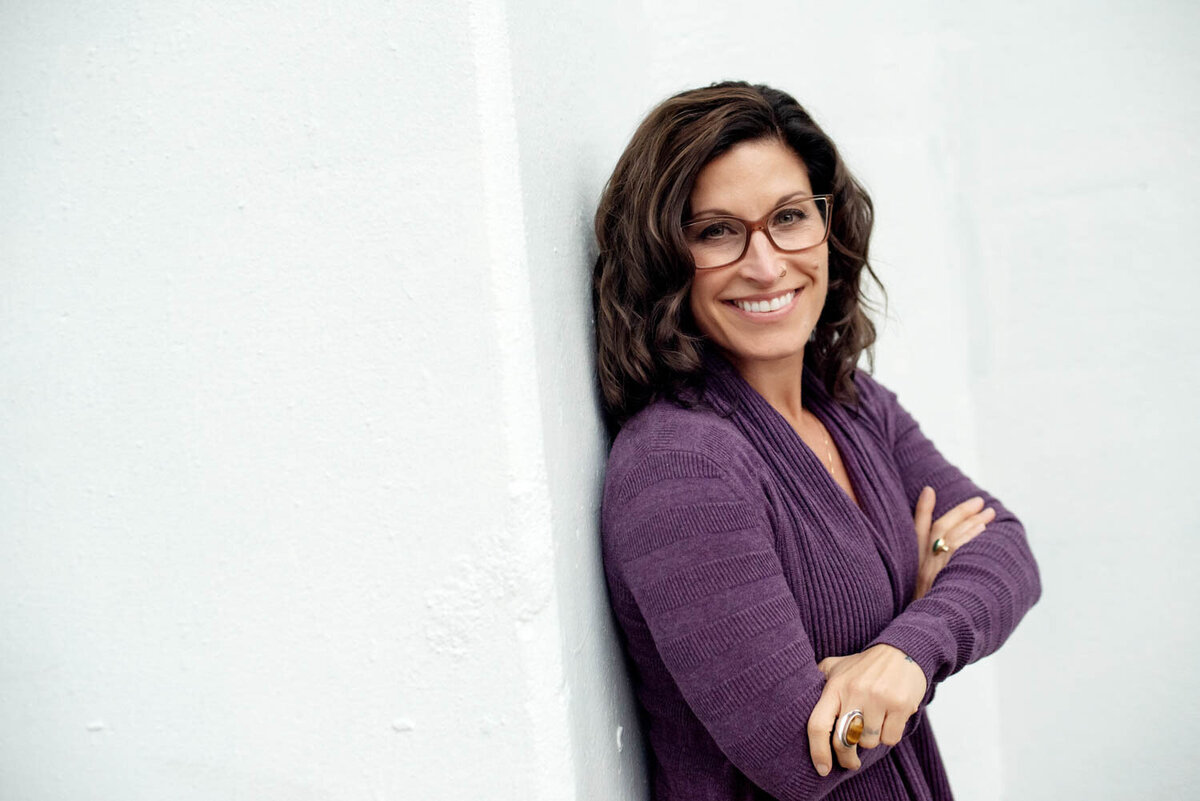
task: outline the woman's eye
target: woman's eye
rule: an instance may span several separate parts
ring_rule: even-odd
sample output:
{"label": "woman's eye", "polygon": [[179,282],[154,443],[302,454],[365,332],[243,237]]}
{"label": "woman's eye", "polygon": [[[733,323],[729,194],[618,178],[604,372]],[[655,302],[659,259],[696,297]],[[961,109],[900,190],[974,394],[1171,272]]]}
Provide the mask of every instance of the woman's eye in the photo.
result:
{"label": "woman's eye", "polygon": [[779,211],[776,215],[774,221],[775,225],[782,226],[794,225],[803,222],[807,216],[803,210],[792,208]]}
{"label": "woman's eye", "polygon": [[719,222],[705,226],[698,226],[699,230],[697,237],[699,240],[710,241],[717,240],[728,236],[733,233],[731,226],[725,222]]}

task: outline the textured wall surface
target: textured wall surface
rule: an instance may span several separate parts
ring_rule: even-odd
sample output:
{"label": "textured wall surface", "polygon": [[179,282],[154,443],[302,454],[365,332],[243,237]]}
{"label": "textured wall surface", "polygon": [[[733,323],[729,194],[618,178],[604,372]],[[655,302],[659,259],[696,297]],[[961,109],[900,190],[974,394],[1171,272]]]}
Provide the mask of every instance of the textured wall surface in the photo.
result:
{"label": "textured wall surface", "polygon": [[558,798],[569,779],[545,473],[542,463],[519,203],[509,202],[516,175],[512,113],[492,71],[506,62],[504,33],[492,4],[377,4],[349,14],[330,4],[244,5],[106,3],[72,8],[6,5],[0,53],[3,171],[3,436],[0,796],[13,799]]}
{"label": "textured wall surface", "polygon": [[1200,596],[1190,576],[1200,525],[1189,503],[1200,433],[1190,409],[1200,381],[1191,224],[1200,208],[1194,145],[1200,135],[1198,12],[1185,3],[797,4],[747,8],[718,4],[531,2],[213,4],[116,2],[0,6],[0,680],[0,797],[10,799],[644,799],[642,744],[601,582],[595,526],[605,447],[593,392],[589,290],[591,213],[608,173],[644,111],[672,91],[734,76],[773,83],[796,94],[833,136],[877,203],[874,263],[889,292],[877,369],[948,455],[1023,516],[1042,567],[1046,596],[1002,653],[948,681],[930,712],[958,795],[963,799],[1183,797],[1200,775],[1145,733],[1156,710],[1181,721],[1197,718]]}

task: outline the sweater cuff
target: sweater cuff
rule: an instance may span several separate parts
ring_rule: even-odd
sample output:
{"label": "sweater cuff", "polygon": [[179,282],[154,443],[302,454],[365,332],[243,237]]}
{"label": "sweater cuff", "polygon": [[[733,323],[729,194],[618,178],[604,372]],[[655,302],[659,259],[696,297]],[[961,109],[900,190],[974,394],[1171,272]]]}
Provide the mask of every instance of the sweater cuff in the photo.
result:
{"label": "sweater cuff", "polygon": [[954,641],[945,625],[936,617],[909,610],[901,614],[868,645],[888,644],[902,651],[923,670],[927,683],[927,690],[921,706],[928,704],[932,699],[936,684],[947,676],[956,648]]}

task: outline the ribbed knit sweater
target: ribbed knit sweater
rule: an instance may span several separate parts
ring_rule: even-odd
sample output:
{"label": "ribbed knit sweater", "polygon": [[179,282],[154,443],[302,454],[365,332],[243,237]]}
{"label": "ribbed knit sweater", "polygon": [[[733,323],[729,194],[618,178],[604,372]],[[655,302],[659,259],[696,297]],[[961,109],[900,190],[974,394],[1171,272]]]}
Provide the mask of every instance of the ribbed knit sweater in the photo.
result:
{"label": "ribbed knit sweater", "polygon": [[[707,384],[699,404],[689,408],[661,400],[641,411],[621,429],[610,454],[603,501],[602,530],[606,578],[632,670],[649,752],[656,801],[727,801],[731,799],[912,799],[940,801],[953,797],[924,709],[940,681],[997,649],[1040,595],[1040,577],[1020,523],[998,500],[982,491],[943,458],[889,391],[860,371],[854,380],[861,396],[856,409],[835,402],[810,372],[804,373],[804,405],[824,423],[841,455],[860,505],[845,493],[787,422],[720,357],[709,357]],[[919,664],[929,681],[927,696],[897,746],[858,750],[863,767],[853,773],[837,765],[823,778],[813,768],[805,729],[825,683],[816,663],[825,657],[854,654],[880,642],[896,646]],[[997,514],[984,533],[954,552],[925,597],[911,603],[919,565],[912,511],[925,485],[936,490],[935,518],[970,497],[981,494]]]}

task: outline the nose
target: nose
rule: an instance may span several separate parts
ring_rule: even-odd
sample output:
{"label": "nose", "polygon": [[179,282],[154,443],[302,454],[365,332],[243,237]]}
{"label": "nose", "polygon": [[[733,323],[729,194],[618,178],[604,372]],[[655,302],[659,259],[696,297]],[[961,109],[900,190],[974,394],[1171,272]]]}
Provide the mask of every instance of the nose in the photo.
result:
{"label": "nose", "polygon": [[777,250],[767,236],[764,230],[759,229],[750,232],[747,248],[740,265],[740,270],[745,277],[758,283],[768,285],[774,283],[779,277],[783,254]]}

